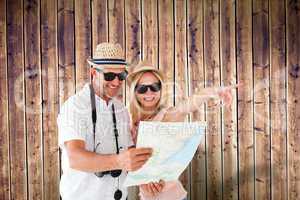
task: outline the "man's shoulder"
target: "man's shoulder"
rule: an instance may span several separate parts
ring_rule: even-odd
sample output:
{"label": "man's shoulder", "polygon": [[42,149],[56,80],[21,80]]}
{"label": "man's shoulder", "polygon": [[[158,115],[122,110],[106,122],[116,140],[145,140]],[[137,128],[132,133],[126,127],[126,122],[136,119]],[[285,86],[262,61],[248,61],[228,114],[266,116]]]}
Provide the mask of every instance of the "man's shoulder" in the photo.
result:
{"label": "man's shoulder", "polygon": [[89,111],[90,107],[90,101],[88,85],[85,85],[82,89],[75,94],[71,96],[65,101],[61,107],[62,110],[67,109],[77,110],[79,112]]}

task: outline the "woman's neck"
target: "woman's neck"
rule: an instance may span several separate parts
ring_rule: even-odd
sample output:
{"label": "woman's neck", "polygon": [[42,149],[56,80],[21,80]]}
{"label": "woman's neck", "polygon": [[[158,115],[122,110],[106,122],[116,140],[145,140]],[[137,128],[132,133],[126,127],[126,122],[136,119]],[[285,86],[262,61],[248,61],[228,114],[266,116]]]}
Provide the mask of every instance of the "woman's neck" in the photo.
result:
{"label": "woman's neck", "polygon": [[153,108],[148,110],[143,110],[146,111],[142,113],[140,118],[141,120],[139,121],[149,121],[156,116],[156,115],[160,110],[160,109],[156,107],[157,108]]}

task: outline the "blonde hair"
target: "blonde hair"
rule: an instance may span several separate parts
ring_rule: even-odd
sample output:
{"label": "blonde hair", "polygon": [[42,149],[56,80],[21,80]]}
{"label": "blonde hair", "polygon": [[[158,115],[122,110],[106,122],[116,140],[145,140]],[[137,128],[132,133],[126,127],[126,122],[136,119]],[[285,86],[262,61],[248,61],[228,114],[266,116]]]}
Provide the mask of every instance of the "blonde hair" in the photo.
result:
{"label": "blonde hair", "polygon": [[[130,85],[130,101],[129,108],[131,115],[133,124],[143,119],[146,119],[152,117],[161,110],[164,106],[166,101],[165,97],[166,95],[164,94],[166,90],[165,91],[165,86],[163,78],[156,72],[152,70],[146,70],[148,71],[144,71],[140,72],[134,76]],[[141,105],[136,96],[135,92],[135,88],[138,83],[140,79],[146,72],[151,72],[161,83],[161,89],[160,98],[154,110],[149,112],[144,109]]]}

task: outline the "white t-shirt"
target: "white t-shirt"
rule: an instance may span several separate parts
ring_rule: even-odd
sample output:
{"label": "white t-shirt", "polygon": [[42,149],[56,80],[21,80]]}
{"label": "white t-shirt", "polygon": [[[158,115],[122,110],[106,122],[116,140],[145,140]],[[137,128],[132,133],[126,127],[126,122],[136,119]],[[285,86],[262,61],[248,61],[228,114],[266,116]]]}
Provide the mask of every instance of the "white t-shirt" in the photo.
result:
{"label": "white t-shirt", "polygon": [[[85,141],[85,149],[92,152],[94,148],[94,143],[93,128],[89,85],[87,83],[83,89],[68,99],[63,105],[57,118],[59,137],[59,145],[62,150],[62,166],[63,172],[60,183],[60,193],[63,200],[93,200],[97,199],[106,200],[110,200],[114,199],[113,195],[118,188],[123,191],[122,200],[125,200],[127,196],[127,188],[121,187],[126,176],[126,172],[123,171],[119,178],[114,178],[109,175],[99,178],[93,173],[76,170],[70,168],[67,154],[64,143],[71,140],[81,140]],[[116,153],[116,144],[113,130],[112,111],[112,103],[114,104],[118,131],[119,135],[118,139],[120,151],[124,150],[133,145],[133,144],[130,132],[130,121],[128,111],[122,103],[116,99],[112,99],[108,104],[97,95],[95,100],[97,116],[95,145],[97,146],[96,152],[102,154],[112,154]]]}

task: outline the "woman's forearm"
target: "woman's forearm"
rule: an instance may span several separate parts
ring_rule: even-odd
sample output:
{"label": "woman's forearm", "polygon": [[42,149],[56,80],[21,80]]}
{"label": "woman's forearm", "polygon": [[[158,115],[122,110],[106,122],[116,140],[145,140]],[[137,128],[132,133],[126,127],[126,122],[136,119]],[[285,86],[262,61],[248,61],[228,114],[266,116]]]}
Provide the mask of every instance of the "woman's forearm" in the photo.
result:
{"label": "woman's forearm", "polygon": [[179,104],[175,107],[177,112],[179,112],[185,115],[191,112],[194,112],[199,109],[200,106],[204,103],[211,99],[219,99],[218,90],[218,88],[214,87],[208,87],[210,88],[205,88],[195,92],[195,93],[186,99],[178,103]]}
{"label": "woman's forearm", "polygon": [[204,88],[200,90],[196,90],[196,92],[191,96],[182,101],[179,102],[176,106],[171,108],[164,118],[163,122],[164,121],[183,121],[187,115],[188,114],[197,111],[203,103],[207,102],[207,101],[212,99],[221,100],[223,101],[225,106],[227,106],[231,105],[233,97],[232,96],[232,90],[238,88],[243,85],[241,84],[235,84],[230,86],[222,87],[212,87]]}

